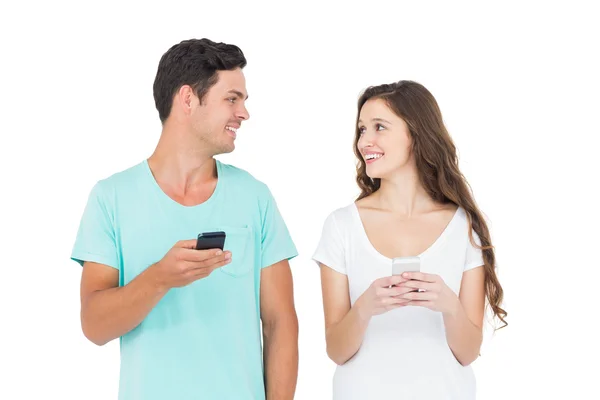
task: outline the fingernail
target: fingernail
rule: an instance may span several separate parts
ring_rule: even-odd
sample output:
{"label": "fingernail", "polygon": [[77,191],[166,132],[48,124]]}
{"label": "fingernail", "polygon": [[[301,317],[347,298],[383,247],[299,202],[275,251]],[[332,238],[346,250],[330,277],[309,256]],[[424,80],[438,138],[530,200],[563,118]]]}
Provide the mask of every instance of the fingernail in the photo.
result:
{"label": "fingernail", "polygon": [[409,273],[403,273],[403,275],[402,276],[406,278],[408,278],[410,276]]}
{"label": "fingernail", "polygon": [[231,259],[231,253],[226,253],[225,258],[225,259],[229,259],[227,260]]}
{"label": "fingernail", "polygon": [[220,250],[219,250],[215,253],[216,255],[217,256],[218,256],[222,254],[223,252]]}

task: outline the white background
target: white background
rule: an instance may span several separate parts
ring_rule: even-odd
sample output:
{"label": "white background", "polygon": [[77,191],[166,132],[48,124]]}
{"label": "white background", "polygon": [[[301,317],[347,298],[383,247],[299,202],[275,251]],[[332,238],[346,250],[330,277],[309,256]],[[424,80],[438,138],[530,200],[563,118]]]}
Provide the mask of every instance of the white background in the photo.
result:
{"label": "white background", "polygon": [[598,14],[574,1],[565,6],[527,2],[494,4],[421,2],[416,6],[397,1],[384,5],[369,0],[359,7],[328,2],[262,5],[257,3],[203,2],[119,5],[38,1],[2,5],[0,12],[1,217],[0,302],[0,399],[116,399],[119,364],[118,340],[99,348],[84,339],[79,323],[79,283],[81,268],[68,259],[88,193],[95,181],[135,164],[152,153],[161,130],[152,95],[152,84],[160,56],[173,44],[195,36],[240,45],[248,60],[246,73],[251,119],[239,130],[236,151],[219,159],[248,170],[270,186],[301,254],[292,263],[300,327],[300,368],[296,399],[329,399],[334,364],[326,358],[319,275],[310,259],[327,213],[352,202],[357,194],[352,147],[357,97],[366,86],[411,78],[425,85],[436,97],[459,151],[461,169],[471,184],[480,207],[489,218],[506,298],[509,326],[492,336],[488,328],[481,358],[474,363],[479,399],[600,398],[597,384],[599,351],[597,329],[598,245],[597,156],[600,79]]}

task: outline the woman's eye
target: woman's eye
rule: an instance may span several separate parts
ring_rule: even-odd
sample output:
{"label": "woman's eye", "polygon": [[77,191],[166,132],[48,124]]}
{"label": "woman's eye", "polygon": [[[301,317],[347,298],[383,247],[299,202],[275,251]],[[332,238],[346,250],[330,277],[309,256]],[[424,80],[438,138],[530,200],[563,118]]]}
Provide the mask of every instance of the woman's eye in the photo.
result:
{"label": "woman's eye", "polygon": [[377,131],[381,130],[380,128],[384,129],[384,126],[380,124],[376,124],[376,129]]}
{"label": "woman's eye", "polygon": [[359,134],[363,134],[366,130],[365,127],[359,127]]}

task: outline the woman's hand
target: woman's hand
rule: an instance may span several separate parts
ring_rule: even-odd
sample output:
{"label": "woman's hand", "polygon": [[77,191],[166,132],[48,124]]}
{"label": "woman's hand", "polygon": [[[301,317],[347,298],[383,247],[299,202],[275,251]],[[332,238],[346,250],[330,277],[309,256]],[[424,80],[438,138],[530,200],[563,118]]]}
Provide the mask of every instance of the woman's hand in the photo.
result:
{"label": "woman's hand", "polygon": [[406,305],[410,300],[402,298],[402,296],[413,289],[406,287],[401,287],[397,286],[402,282],[406,282],[406,278],[399,276],[388,276],[374,281],[369,287],[357,300],[355,304],[361,318],[368,319],[375,315],[381,314],[396,308]]}
{"label": "woman's hand", "polygon": [[411,291],[398,297],[410,301],[404,305],[408,306],[412,305],[425,307],[431,310],[441,312],[445,314],[454,314],[460,305],[460,301],[458,297],[445,283],[442,278],[438,275],[419,272],[404,272],[401,276],[406,280],[399,284],[398,287],[412,290],[417,289],[421,291]]}

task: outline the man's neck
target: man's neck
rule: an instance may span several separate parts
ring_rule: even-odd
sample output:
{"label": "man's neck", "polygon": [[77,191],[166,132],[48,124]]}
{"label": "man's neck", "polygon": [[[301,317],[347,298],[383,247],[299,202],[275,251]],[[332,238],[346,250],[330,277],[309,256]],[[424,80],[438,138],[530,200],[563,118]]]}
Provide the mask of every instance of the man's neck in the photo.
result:
{"label": "man's neck", "polygon": [[165,128],[154,152],[148,159],[148,164],[157,182],[162,186],[180,193],[185,193],[196,187],[214,183],[217,176],[216,165],[212,154],[203,143],[189,133]]}

